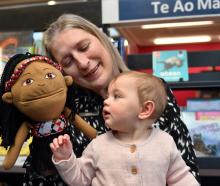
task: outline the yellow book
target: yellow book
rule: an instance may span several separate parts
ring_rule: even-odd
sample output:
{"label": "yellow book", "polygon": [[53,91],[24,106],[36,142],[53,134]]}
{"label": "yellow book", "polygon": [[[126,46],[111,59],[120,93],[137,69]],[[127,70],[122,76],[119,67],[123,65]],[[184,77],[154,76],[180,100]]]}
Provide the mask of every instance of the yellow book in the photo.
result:
{"label": "yellow book", "polygon": [[[28,156],[30,152],[29,150],[29,146],[32,141],[32,137],[31,137],[26,141],[25,142],[22,147],[21,151],[19,155],[22,156]],[[6,155],[7,151],[4,147],[0,146],[0,156],[2,156]],[[0,144],[2,141],[1,136],[0,138]]]}

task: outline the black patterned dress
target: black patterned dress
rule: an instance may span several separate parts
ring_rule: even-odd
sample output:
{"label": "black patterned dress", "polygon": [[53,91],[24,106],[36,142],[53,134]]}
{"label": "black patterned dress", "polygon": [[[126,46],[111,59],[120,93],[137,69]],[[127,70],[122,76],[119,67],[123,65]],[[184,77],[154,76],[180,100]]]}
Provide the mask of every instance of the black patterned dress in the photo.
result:
{"label": "black patterned dress", "polygon": [[[168,103],[163,115],[159,119],[155,127],[158,127],[173,136],[175,142],[184,160],[191,170],[190,170],[197,180],[200,181],[199,176],[196,157],[194,152],[191,138],[190,138],[188,130],[186,126],[180,118],[180,110],[176,103],[175,97],[173,95],[170,89],[167,86]],[[77,113],[83,118],[101,134],[106,132],[108,129],[105,127],[104,122],[102,115],[103,102],[103,98],[92,92],[84,89],[78,86],[76,86],[74,90],[74,102],[76,110],[74,111]],[[44,177],[39,175],[38,179],[36,179],[36,173],[32,172],[27,172],[24,186],[27,185],[32,185],[51,186],[49,185],[57,186],[61,186],[65,185],[56,172],[51,176]],[[81,156],[83,151],[89,143],[90,141],[85,135],[72,125],[71,126],[70,131],[73,141],[74,151],[77,157]],[[33,180],[33,175],[35,177]]]}
{"label": "black patterned dress", "polygon": [[168,102],[164,112],[157,122],[158,125],[155,127],[159,127],[162,130],[170,134],[173,138],[175,142],[177,147],[181,154],[183,159],[188,166],[190,167],[190,171],[200,184],[199,169],[198,171],[197,159],[195,154],[193,145],[192,140],[189,134],[189,132],[184,122],[181,120],[180,115],[180,109],[177,104],[176,100],[171,90],[165,82],[167,93],[167,102]]}

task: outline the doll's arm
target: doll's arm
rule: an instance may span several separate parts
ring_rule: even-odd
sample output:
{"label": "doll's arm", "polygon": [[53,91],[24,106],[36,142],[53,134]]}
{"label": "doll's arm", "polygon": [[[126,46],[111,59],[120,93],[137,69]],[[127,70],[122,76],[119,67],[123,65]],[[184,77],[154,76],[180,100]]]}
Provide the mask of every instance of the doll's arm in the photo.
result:
{"label": "doll's arm", "polygon": [[95,129],[91,126],[77,114],[73,115],[73,117],[67,117],[72,115],[69,114],[71,114],[71,110],[69,108],[65,107],[64,113],[66,117],[71,119],[74,123],[77,128],[81,131],[88,137],[91,139],[95,138],[97,136],[97,132],[96,129]]}
{"label": "doll's arm", "polygon": [[22,146],[26,139],[30,128],[29,128],[27,123],[25,121],[20,127],[15,137],[15,139],[14,143],[9,149],[5,157],[3,164],[4,169],[9,169],[13,167],[18,157],[21,150]]}

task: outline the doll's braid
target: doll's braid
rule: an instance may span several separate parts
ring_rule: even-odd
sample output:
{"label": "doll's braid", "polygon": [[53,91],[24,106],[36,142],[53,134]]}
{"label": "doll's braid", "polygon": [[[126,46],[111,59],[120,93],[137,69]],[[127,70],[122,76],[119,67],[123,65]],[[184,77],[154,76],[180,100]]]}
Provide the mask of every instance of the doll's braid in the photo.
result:
{"label": "doll's braid", "polygon": [[[1,146],[3,146],[6,148],[14,143],[14,139],[18,129],[26,118],[27,117],[23,114],[15,107],[11,104],[5,103],[1,98],[0,101],[0,136],[2,137],[2,141]],[[25,53],[27,54],[17,54],[11,57],[7,63],[6,64],[1,78],[0,87],[0,98],[5,92],[5,84],[10,78],[13,73],[15,68],[17,64],[26,59],[37,56],[29,53]]]}

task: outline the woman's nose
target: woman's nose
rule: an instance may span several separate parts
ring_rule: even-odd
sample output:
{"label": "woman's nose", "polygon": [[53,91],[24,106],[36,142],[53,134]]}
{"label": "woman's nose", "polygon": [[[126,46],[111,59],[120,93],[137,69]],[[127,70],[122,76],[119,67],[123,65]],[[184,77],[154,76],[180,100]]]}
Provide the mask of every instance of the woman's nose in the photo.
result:
{"label": "woman's nose", "polygon": [[76,61],[77,65],[78,68],[81,69],[87,69],[89,66],[89,59],[83,54],[75,54],[74,57]]}

